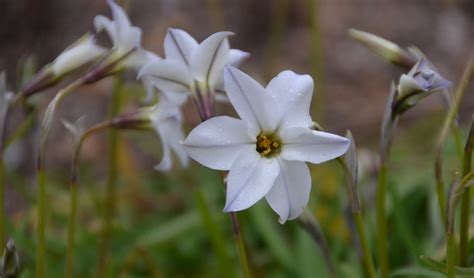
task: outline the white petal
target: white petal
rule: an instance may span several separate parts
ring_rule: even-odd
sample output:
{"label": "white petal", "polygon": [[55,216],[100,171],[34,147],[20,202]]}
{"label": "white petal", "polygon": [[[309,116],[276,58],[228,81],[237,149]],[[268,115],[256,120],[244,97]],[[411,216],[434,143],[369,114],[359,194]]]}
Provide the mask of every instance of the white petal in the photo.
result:
{"label": "white petal", "polygon": [[[251,55],[247,52],[242,51],[237,49],[230,49],[229,53],[229,57],[226,65],[232,66],[235,67],[239,67],[242,62],[250,56]],[[223,73],[219,74],[218,78],[214,85],[214,89],[217,90],[224,90],[224,80]]]}
{"label": "white petal", "polygon": [[151,61],[160,60],[159,57],[151,53],[140,48],[139,48],[128,56],[125,60],[125,64],[127,68],[131,69],[138,70],[144,66],[146,64]]}
{"label": "white petal", "polygon": [[180,106],[184,104],[190,94],[186,92],[178,92],[170,91],[166,90],[168,91],[161,91],[161,94],[165,100],[175,105]]}
{"label": "white petal", "polygon": [[193,52],[190,61],[190,68],[195,79],[201,82],[205,82],[212,87],[216,82],[221,74],[222,74],[223,68],[227,62],[229,55],[229,51],[230,49],[227,37],[234,34],[231,32],[219,32],[210,36],[201,43]]}
{"label": "white petal", "polygon": [[149,76],[158,87],[161,91],[190,92],[190,86],[193,81],[188,69],[185,65],[175,60],[171,60],[165,59],[166,60],[153,61],[148,63],[142,68],[138,74],[138,78],[141,78],[143,76]]}
{"label": "white petal", "polygon": [[119,41],[117,46],[117,52],[120,54],[124,54],[130,51],[134,48],[140,48],[142,32],[140,28],[136,27],[131,27],[121,32],[123,33],[118,33]]}
{"label": "white petal", "polygon": [[167,171],[171,169],[172,163],[171,150],[177,155],[182,166],[185,167],[189,164],[189,157],[180,142],[184,139],[184,136],[182,126],[181,114],[178,107],[170,104],[165,101],[160,101],[160,102],[152,113],[151,118],[154,128],[160,138],[163,150],[163,158],[159,165],[154,168],[161,171]]}
{"label": "white petal", "polygon": [[129,28],[131,27],[131,25],[128,17],[124,10],[116,3],[112,0],[108,0],[107,2],[110,7],[112,11],[112,15],[115,25],[116,23],[117,33],[119,34],[125,31]]}
{"label": "white petal", "polygon": [[186,32],[182,30],[178,29],[169,28],[164,42],[164,49],[166,58],[178,60],[189,66],[189,61],[193,50],[197,48],[198,44],[195,39]]}
{"label": "white petal", "polygon": [[280,128],[284,128],[292,126],[297,126],[308,127],[313,123],[309,114],[314,84],[312,78],[308,75],[299,75],[291,71],[283,71],[270,81],[270,82],[266,88],[267,92],[275,99],[276,106],[274,116],[280,118]]}
{"label": "white petal", "polygon": [[228,176],[227,185],[226,204],[224,210],[226,212],[243,210],[253,205],[267,194],[273,186],[280,171],[280,168],[277,159],[273,158],[267,158],[263,157],[257,152],[253,146],[248,146],[247,149],[243,150],[232,165]]}
{"label": "white petal", "polygon": [[272,133],[275,129],[278,123],[276,118],[272,116],[272,109],[274,109],[275,105],[273,98],[269,95],[261,85],[249,76],[236,68],[230,67],[226,67],[224,73],[225,86],[227,94],[234,108],[240,117],[242,119],[248,123],[251,130],[250,133],[256,135],[261,131]]}
{"label": "white petal", "polygon": [[193,129],[183,143],[187,152],[193,159],[207,167],[218,170],[229,170],[232,164],[241,151],[249,146],[253,147],[255,153],[255,143],[247,134],[247,128],[245,124],[242,120],[237,119],[226,116],[221,116],[212,118],[202,123]]}
{"label": "white petal", "polygon": [[230,49],[229,53],[229,57],[227,62],[227,66],[228,65],[236,67],[239,67],[242,62],[250,56],[250,53],[236,49]]}
{"label": "white petal", "polygon": [[404,74],[402,74],[399,81],[398,90],[401,95],[410,94],[414,92],[419,92],[426,91],[426,90],[422,88],[414,78],[408,75]]}
{"label": "white petal", "polygon": [[272,208],[279,216],[279,222],[282,224],[289,220],[297,218],[302,212],[308,203],[311,187],[311,177],[308,167],[305,162],[297,161],[287,161],[279,160],[280,166],[280,173],[275,182],[275,184],[265,197]]}
{"label": "white petal", "polygon": [[153,101],[155,93],[155,88],[154,90],[155,84],[154,86],[153,82],[150,77],[143,77],[142,80],[143,86],[145,90],[146,95],[145,98],[145,103],[150,103]]}
{"label": "white petal", "polygon": [[351,141],[344,137],[320,131],[312,131],[306,128],[297,127],[293,127],[282,130],[280,134],[279,134],[282,141],[281,157],[285,160],[294,160],[305,161],[318,164],[338,157],[344,154],[347,150]]}
{"label": "white petal", "polygon": [[94,26],[96,30],[96,32],[99,32],[105,29],[107,33],[111,39],[114,45],[116,45],[118,41],[116,27],[113,21],[106,17],[101,15],[99,15],[94,18]]}

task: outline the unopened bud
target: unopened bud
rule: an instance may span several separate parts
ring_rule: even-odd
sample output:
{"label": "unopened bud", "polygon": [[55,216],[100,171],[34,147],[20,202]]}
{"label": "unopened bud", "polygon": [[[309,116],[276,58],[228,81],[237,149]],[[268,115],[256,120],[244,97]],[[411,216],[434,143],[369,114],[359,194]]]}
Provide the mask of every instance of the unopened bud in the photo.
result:
{"label": "unopened bud", "polygon": [[95,40],[93,36],[89,34],[86,34],[65,50],[52,62],[41,69],[38,74],[35,75],[31,81],[27,82],[21,91],[22,97],[28,97],[42,90],[52,86],[59,82],[63,77],[89,63],[97,60],[102,55],[105,53],[105,49],[95,44]]}
{"label": "unopened bud", "polygon": [[398,89],[399,94],[396,100],[397,104],[395,109],[397,113],[402,113],[412,107],[422,99],[431,94],[442,89],[446,89],[452,85],[452,83],[444,78],[434,69],[429,66],[429,65],[424,58],[416,63],[416,65],[410,70],[408,74],[403,74],[400,78]]}
{"label": "unopened bud", "polygon": [[10,238],[7,243],[5,248],[4,249],[1,263],[1,277],[17,277],[19,269],[20,262],[18,254],[16,250],[15,245],[13,239]]}
{"label": "unopened bud", "polygon": [[370,33],[353,29],[349,29],[349,35],[356,40],[365,46],[370,50],[375,53],[381,56],[393,64],[408,68],[411,68],[416,63],[416,59],[401,47],[394,43],[385,39]]}

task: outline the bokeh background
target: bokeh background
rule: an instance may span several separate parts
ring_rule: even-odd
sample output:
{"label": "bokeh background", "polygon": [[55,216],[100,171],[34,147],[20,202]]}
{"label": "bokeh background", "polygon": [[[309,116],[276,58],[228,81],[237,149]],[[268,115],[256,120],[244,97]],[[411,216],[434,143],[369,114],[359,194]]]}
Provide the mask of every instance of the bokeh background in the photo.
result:
{"label": "bokeh background", "polygon": [[[373,202],[373,179],[376,172],[379,127],[391,80],[397,81],[402,71],[379,58],[346,35],[349,28],[361,29],[381,36],[404,46],[416,45],[431,59],[443,76],[457,84],[466,60],[473,50],[474,38],[474,3],[470,0],[383,1],[361,0],[128,0],[131,23],[143,29],[143,46],[163,57],[163,40],[168,27],[184,29],[200,41],[216,31],[231,30],[237,35],[230,39],[231,46],[252,53],[242,68],[264,84],[281,71],[287,69],[312,75],[316,84],[313,115],[329,131],[344,135],[346,128],[351,130],[359,147],[365,179],[361,186],[367,211]],[[152,272],[166,277],[205,276],[219,276],[219,270],[215,270],[216,256],[211,249],[205,226],[201,228],[193,192],[203,189],[215,213],[225,239],[225,250],[235,263],[237,259],[233,247],[229,221],[220,210],[224,204],[218,174],[195,165],[189,170],[177,170],[164,174],[152,170],[161,153],[158,139],[150,133],[127,132],[122,135],[120,143],[120,203],[117,209],[110,275],[148,275]],[[432,96],[402,117],[394,148],[392,165],[398,192],[393,196],[406,205],[405,214],[391,216],[394,243],[402,242],[391,255],[395,266],[417,265],[416,254],[404,257],[396,255],[411,251],[440,250],[434,242],[437,233],[419,242],[423,231],[432,231],[430,209],[434,184],[432,165],[434,145],[445,112],[437,96]],[[16,90],[17,68],[31,56],[39,67],[51,61],[65,48],[86,32],[93,30],[94,15],[110,13],[105,0],[0,0],[0,69],[7,69],[10,90]],[[241,215],[255,273],[262,276],[312,275],[314,270],[324,271],[321,255],[311,244],[297,224],[291,222],[282,227],[276,223],[276,216],[263,204]],[[7,210],[11,218],[11,234],[15,235],[27,269],[34,265],[32,232],[35,226],[34,171],[35,136],[34,132],[7,150],[9,173],[7,195]],[[319,220],[329,239],[335,260],[348,269],[357,269],[357,252],[353,251],[350,224],[344,215],[347,205],[341,172],[331,164],[314,167],[314,188],[310,206]],[[88,276],[94,271],[106,170],[106,136],[95,136],[85,145],[82,158],[84,187],[81,191],[81,232],[78,239],[80,258],[78,273]],[[69,135],[57,122],[50,138],[47,167],[52,185],[50,195],[50,267],[61,271],[64,231],[67,209],[67,183],[72,149]],[[113,82],[109,79],[82,89],[67,98],[61,107],[59,117],[72,120],[87,114],[87,124],[93,124],[105,120]],[[129,111],[142,104],[143,92],[133,73],[127,73],[126,101],[121,111]],[[474,109],[473,85],[471,83],[461,107],[460,122],[465,134]],[[41,112],[65,82],[34,99]],[[186,129],[192,128],[199,121],[192,105],[185,109]],[[403,216],[427,225],[419,228],[401,224]],[[451,142],[447,149],[449,161],[454,153]],[[223,105],[219,111],[233,113],[231,107]],[[100,36],[100,42],[108,46],[108,41]],[[450,162],[448,172],[457,166]],[[373,227],[369,213],[368,227]]]}

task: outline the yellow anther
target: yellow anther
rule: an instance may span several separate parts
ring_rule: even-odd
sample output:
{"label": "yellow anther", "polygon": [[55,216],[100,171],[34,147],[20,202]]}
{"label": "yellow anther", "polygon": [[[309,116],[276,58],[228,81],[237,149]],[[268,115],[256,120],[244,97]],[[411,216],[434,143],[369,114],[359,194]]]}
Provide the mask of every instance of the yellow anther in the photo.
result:
{"label": "yellow anther", "polygon": [[256,149],[259,153],[265,156],[271,155],[275,153],[274,151],[278,150],[280,145],[277,139],[272,136],[269,136],[261,134],[257,136]]}

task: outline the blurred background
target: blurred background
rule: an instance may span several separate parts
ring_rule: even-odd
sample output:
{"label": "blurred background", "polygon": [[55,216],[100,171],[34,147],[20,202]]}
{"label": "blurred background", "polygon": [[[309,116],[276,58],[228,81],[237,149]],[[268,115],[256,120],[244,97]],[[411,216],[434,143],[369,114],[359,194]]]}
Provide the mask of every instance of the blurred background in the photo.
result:
{"label": "blurred background", "polygon": [[[225,30],[233,31],[236,35],[230,39],[231,47],[252,53],[242,68],[264,84],[281,71],[287,69],[312,75],[316,85],[312,115],[328,130],[342,135],[350,128],[359,147],[365,181],[361,185],[367,211],[373,201],[373,179],[376,172],[379,128],[391,80],[397,81],[403,71],[387,63],[347,36],[349,27],[373,33],[404,46],[416,45],[430,58],[443,76],[457,84],[467,58],[473,52],[474,34],[474,4],[472,0],[421,0],[417,1],[329,0],[128,0],[131,23],[143,29],[143,47],[163,57],[163,41],[168,27],[184,29],[200,41],[216,31]],[[146,277],[151,273],[167,277],[220,276],[216,267],[218,257],[209,246],[208,229],[202,228],[193,191],[203,190],[214,211],[224,239],[225,251],[231,259],[232,268],[238,267],[227,215],[221,213],[223,197],[218,173],[193,165],[190,170],[179,169],[165,174],[152,170],[160,156],[159,141],[152,133],[127,132],[122,135],[120,143],[120,203],[117,208],[110,271],[111,275]],[[434,145],[445,113],[438,96],[433,95],[403,116],[395,143],[392,165],[394,176],[391,182],[396,185],[392,207],[399,201],[406,206],[406,215],[391,215],[392,242],[400,243],[391,254],[394,266],[417,265],[417,255],[397,256],[405,252],[438,251],[440,247],[434,243],[438,233],[420,241],[424,231],[429,231],[441,223],[429,223],[434,182],[432,166]],[[0,0],[0,69],[7,69],[10,90],[16,90],[17,70],[27,58],[32,57],[39,68],[52,60],[65,48],[85,33],[93,30],[93,17],[99,14],[111,16],[105,0]],[[240,214],[249,246],[252,268],[257,276],[284,277],[291,275],[314,277],[314,271],[324,271],[322,256],[295,222],[281,226],[265,204],[261,205]],[[34,159],[36,137],[32,134],[6,150],[9,170],[6,206],[11,219],[10,234],[15,235],[26,269],[33,269],[34,264],[32,232],[35,224]],[[350,225],[345,216],[347,205],[341,173],[333,162],[328,165],[314,167],[314,187],[310,206],[327,234],[334,259],[349,273],[361,273],[353,246]],[[106,140],[103,134],[90,139],[83,149],[82,189],[80,203],[80,231],[77,241],[80,258],[77,271],[87,277],[94,271],[105,177]],[[62,270],[63,242],[67,211],[67,185],[72,149],[70,137],[58,121],[50,137],[47,167],[51,182],[49,219],[50,223],[49,242],[50,268]],[[105,119],[113,81],[108,79],[82,89],[67,98],[62,105],[58,117],[72,121],[87,114],[87,123],[91,125]],[[143,92],[133,73],[127,73],[126,99],[121,111],[130,111],[141,104]],[[465,134],[474,109],[473,87],[471,83],[461,107],[460,122]],[[68,81],[35,98],[41,114],[54,93]],[[187,131],[200,121],[191,104],[185,110]],[[456,167],[453,145],[450,141],[446,150],[450,174]],[[414,218],[413,223],[426,221],[424,228],[400,224],[403,217]],[[232,112],[232,107],[223,105],[219,110]],[[373,227],[372,215],[368,213],[368,227]],[[101,44],[108,45],[108,41],[100,37]]]}

